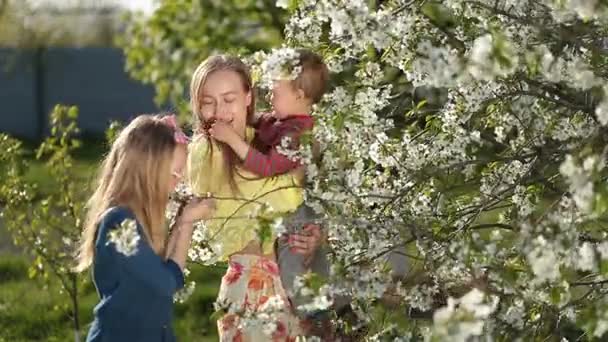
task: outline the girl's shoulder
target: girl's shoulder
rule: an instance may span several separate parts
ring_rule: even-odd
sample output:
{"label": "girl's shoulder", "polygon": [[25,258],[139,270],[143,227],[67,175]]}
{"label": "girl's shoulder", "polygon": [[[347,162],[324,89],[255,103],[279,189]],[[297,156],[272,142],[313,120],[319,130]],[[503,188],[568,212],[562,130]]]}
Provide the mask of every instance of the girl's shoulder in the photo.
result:
{"label": "girl's shoulder", "polygon": [[101,216],[101,221],[105,221],[109,223],[117,221],[121,221],[125,219],[135,219],[133,212],[127,207],[123,206],[114,206],[107,209]]}
{"label": "girl's shoulder", "polygon": [[108,232],[119,227],[126,221],[131,220],[137,222],[135,216],[132,211],[128,208],[123,206],[116,206],[107,209],[101,216],[99,220],[98,227],[98,236],[106,236]]}

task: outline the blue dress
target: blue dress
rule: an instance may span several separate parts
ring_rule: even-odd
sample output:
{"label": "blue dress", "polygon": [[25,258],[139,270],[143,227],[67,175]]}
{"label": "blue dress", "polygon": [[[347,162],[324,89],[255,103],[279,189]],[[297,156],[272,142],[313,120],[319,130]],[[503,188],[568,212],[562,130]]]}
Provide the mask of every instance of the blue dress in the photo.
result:
{"label": "blue dress", "polygon": [[136,220],[129,208],[115,207],[108,210],[102,217],[99,224],[95,244],[95,255],[92,267],[93,281],[101,301],[94,308],[94,319],[87,337],[87,342],[135,342],[139,341],[154,342],[174,342],[175,338],[172,329],[173,294],[184,285],[184,276],[179,266],[172,260],[164,260],[158,256],[147,242],[143,233],[141,225],[137,221],[137,229],[140,235],[136,253],[128,257],[117,251],[113,243],[108,244],[108,232],[119,227],[121,223],[127,219]]}

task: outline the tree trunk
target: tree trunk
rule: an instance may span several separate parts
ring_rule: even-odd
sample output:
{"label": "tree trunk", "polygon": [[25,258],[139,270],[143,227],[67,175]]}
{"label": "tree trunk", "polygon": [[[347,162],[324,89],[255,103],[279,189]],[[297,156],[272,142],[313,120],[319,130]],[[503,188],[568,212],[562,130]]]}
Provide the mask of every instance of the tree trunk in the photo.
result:
{"label": "tree trunk", "polygon": [[71,277],[73,289],[71,297],[72,301],[73,320],[74,328],[74,338],[75,342],[80,342],[80,331],[79,312],[78,289],[77,278],[76,274],[72,274]]}

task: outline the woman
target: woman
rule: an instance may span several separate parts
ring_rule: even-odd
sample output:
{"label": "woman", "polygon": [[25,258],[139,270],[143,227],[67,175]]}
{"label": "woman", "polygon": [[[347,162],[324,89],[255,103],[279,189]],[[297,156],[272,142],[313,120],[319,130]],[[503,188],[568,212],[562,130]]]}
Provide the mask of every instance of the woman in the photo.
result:
{"label": "woman", "polygon": [[[200,194],[210,192],[217,201],[217,210],[213,219],[208,222],[208,236],[221,260],[229,260],[229,268],[222,281],[217,301],[230,309],[218,322],[218,330],[221,341],[260,341],[271,340],[282,341],[291,340],[301,334],[300,322],[293,313],[280,280],[279,271],[273,251],[276,236],[271,229],[256,226],[256,221],[248,217],[258,215],[263,203],[270,202],[275,214],[291,212],[301,204],[300,178],[294,175],[277,176],[270,179],[262,179],[242,169],[238,159],[231,149],[218,142],[214,141],[204,134],[212,121],[219,120],[229,124],[243,138],[250,139],[253,131],[246,126],[254,124],[254,96],[250,74],[245,64],[236,57],[224,56],[212,56],[199,65],[192,78],[190,93],[195,128],[199,134],[191,145],[188,166],[189,181],[193,190]],[[260,325],[242,325],[244,316],[260,317],[270,303],[277,303],[270,298],[282,300],[283,306],[279,308],[271,329]],[[319,243],[319,233],[308,236],[300,235],[293,238],[293,248],[308,254]]]}
{"label": "woman", "polygon": [[97,188],[89,201],[89,208],[78,256],[76,271],[83,271],[92,265],[93,280],[101,301],[94,309],[95,319],[89,331],[87,342],[175,341],[171,327],[173,294],[184,285],[183,270],[193,230],[193,222],[211,216],[213,202],[209,199],[192,201],[184,209],[168,239],[164,217],[169,195],[181,177],[185,165],[187,140],[178,128],[173,117],[162,117],[143,115],[133,120],[117,137],[102,165]]}

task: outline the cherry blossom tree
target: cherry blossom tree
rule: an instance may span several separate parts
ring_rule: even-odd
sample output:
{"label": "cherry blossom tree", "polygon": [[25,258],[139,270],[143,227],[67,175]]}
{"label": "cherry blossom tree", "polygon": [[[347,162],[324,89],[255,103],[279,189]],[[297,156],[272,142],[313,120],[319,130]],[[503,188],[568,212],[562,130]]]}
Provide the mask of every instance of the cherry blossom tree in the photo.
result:
{"label": "cherry blossom tree", "polygon": [[[337,295],[352,297],[352,306],[360,321],[369,324],[370,340],[393,338],[400,340],[460,341],[490,338],[507,341],[518,340],[603,339],[608,328],[608,243],[606,239],[608,199],[605,170],[608,109],[606,80],[608,3],[595,0],[425,0],[349,1],[280,0],[276,4],[289,12],[282,49],[262,52],[249,57],[259,81],[274,68],[284,68],[289,48],[309,48],[322,54],[332,70],[332,89],[315,109],[316,125],[313,134],[321,149],[322,163],[312,163],[311,143],[296,153],[307,165],[307,202],[323,215],[333,252],[332,278],[311,290],[327,300],[317,300],[313,309],[326,308]],[[386,256],[394,253],[407,254],[416,279],[392,272]],[[163,75],[178,75],[174,81],[164,76],[169,85],[185,87],[182,68],[171,69],[155,64]],[[427,324],[408,318],[408,310],[433,311],[433,320]],[[147,33],[150,41],[201,39],[205,37],[181,36]],[[177,61],[195,53],[186,45],[172,46],[171,53]],[[156,73],[133,64],[131,72]],[[386,311],[388,296],[392,315],[377,316]]]}
{"label": "cherry blossom tree", "polygon": [[32,257],[28,274],[31,278],[38,277],[49,284],[58,284],[61,292],[67,300],[61,308],[66,311],[73,327],[74,341],[80,341],[82,324],[80,315],[82,280],[74,270],[74,254],[80,235],[81,225],[87,193],[82,191],[88,180],[79,176],[72,155],[82,142],[75,137],[79,132],[76,123],[78,108],[57,105],[50,116],[51,133],[35,151],[37,161],[44,164],[43,171],[53,179],[53,190],[47,192],[27,176],[32,167],[24,154],[25,150],[21,142],[5,134],[0,134],[0,156],[2,175],[0,182],[0,218],[11,235],[13,242]]}

